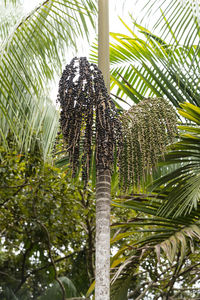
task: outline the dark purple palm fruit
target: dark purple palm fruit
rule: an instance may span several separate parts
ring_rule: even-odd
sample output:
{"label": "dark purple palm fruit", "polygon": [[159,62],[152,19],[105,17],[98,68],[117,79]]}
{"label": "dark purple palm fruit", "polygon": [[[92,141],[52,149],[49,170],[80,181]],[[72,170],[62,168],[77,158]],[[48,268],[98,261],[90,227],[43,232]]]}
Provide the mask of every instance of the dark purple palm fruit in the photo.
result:
{"label": "dark purple palm fruit", "polygon": [[59,91],[57,100],[61,103],[61,113],[60,122],[64,140],[65,140],[69,157],[69,161],[73,171],[74,177],[81,165],[82,167],[83,180],[87,183],[92,160],[92,151],[96,152],[96,170],[102,170],[111,169],[113,162],[114,151],[119,140],[121,129],[120,123],[117,118],[117,113],[114,104],[109,95],[105,86],[103,76],[101,72],[95,64],[90,64],[85,57],[75,58],[65,67],[59,83]]}

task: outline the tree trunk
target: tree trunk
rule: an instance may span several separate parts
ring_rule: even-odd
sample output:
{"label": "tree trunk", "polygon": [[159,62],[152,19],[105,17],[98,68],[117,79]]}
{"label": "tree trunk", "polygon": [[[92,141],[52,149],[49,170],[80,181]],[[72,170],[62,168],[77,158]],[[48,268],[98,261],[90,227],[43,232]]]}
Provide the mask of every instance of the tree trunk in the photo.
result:
{"label": "tree trunk", "polygon": [[98,3],[98,66],[102,73],[104,78],[105,85],[109,94],[110,91],[110,70],[109,39],[109,0],[99,0]]}
{"label": "tree trunk", "polygon": [[95,296],[95,300],[110,300],[110,190],[111,178],[109,170],[101,170],[97,172],[96,198],[96,265],[96,269]]}
{"label": "tree trunk", "polygon": [[[110,186],[111,178],[109,170],[97,170],[96,200],[96,246],[95,269],[96,267],[95,276],[95,300],[110,300]],[[105,85],[109,94],[110,88],[109,56],[109,0],[98,0],[98,67],[102,72],[104,79]]]}

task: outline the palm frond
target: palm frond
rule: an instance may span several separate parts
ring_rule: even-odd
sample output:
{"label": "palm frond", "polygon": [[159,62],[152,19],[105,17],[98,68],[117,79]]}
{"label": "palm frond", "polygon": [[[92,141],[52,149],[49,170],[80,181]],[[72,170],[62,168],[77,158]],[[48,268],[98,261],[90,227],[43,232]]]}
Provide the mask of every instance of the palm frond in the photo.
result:
{"label": "palm frond", "polygon": [[6,39],[9,34],[10,30],[14,27],[17,22],[19,22],[19,17],[20,19],[22,14],[23,8],[22,6],[19,2],[17,5],[13,4],[5,5],[5,3],[0,3],[0,43],[5,39]]}
{"label": "palm frond", "polygon": [[[186,253],[194,252],[195,242],[200,239],[200,225],[198,221],[200,212],[200,207],[198,204],[197,210],[192,210],[191,214],[185,217],[181,216],[176,218],[168,217],[162,217],[158,216],[158,209],[163,200],[164,195],[160,197],[152,195],[135,195],[126,200],[124,199],[116,199],[112,205],[134,210],[141,213],[141,215],[128,221],[129,222],[113,224],[112,228],[119,231],[117,235],[115,235],[111,241],[114,243],[124,240],[124,247],[121,248],[119,255],[131,248],[134,249],[145,249],[154,248],[158,256],[159,253],[158,261],[160,259],[161,248],[171,263],[175,260],[180,250],[181,255],[180,258],[182,261]],[[138,239],[137,233],[140,233],[140,238]]]}
{"label": "palm frond", "polygon": [[[22,19],[1,46],[0,74],[1,82],[0,88],[1,126],[2,141],[5,141],[9,130],[13,133],[19,146],[27,151],[29,149],[26,141],[33,139],[37,139],[37,133],[41,132],[50,134],[40,143],[45,147],[44,151],[45,155],[48,153],[49,146],[55,136],[55,130],[58,118],[54,118],[51,127],[51,131],[42,128],[48,124],[50,115],[56,116],[56,107],[52,104],[51,109],[47,107],[46,97],[48,82],[54,79],[55,74],[61,72],[62,64],[62,60],[67,46],[71,45],[76,47],[76,37],[89,34],[88,23],[94,25],[93,16],[96,11],[95,5],[91,0],[73,1],[64,0],[60,1],[49,1],[47,0],[34,9],[30,14]],[[48,140],[48,145],[45,144],[45,140]],[[40,118],[40,122],[35,120]]]}
{"label": "palm frond", "polygon": [[[200,5],[198,0],[188,0],[178,1],[174,0],[164,1],[159,1],[159,6],[157,1],[154,0],[145,4],[141,11],[143,15],[139,18],[138,18],[140,22],[143,22],[147,15],[150,20],[154,19],[153,29],[156,30],[158,29],[162,36],[164,40],[168,39],[169,43],[178,44],[181,42],[186,45],[194,42],[198,36],[198,32],[197,27],[200,23]],[[196,24],[194,27],[194,22]]]}
{"label": "palm frond", "polygon": [[10,4],[16,5],[17,4],[17,0],[4,0],[4,5],[6,6]]}
{"label": "palm frond", "polygon": [[[129,35],[111,33],[112,40],[110,46],[111,74],[111,88],[118,86],[117,95],[121,97],[125,95],[137,103],[143,97],[166,97],[176,106],[185,101],[191,102],[193,104],[200,105],[200,92],[198,84],[199,80],[198,76],[199,70],[199,53],[198,55],[199,44],[197,39],[194,41],[190,39],[189,43],[175,45],[166,41],[143,27],[133,20],[133,23],[136,28],[134,32],[122,21],[129,31]],[[199,33],[199,24],[192,19],[192,25],[195,31]],[[94,45],[91,55],[92,60],[96,60],[96,46]]]}
{"label": "palm frond", "polygon": [[176,217],[190,214],[193,209],[197,209],[200,197],[200,181],[199,177],[200,171],[200,138],[199,131],[200,109],[197,107],[189,103],[181,104],[182,108],[178,110],[180,114],[193,122],[193,124],[179,127],[183,130],[180,137],[180,141],[170,147],[170,151],[166,154],[165,159],[162,163],[162,165],[167,165],[177,163],[181,164],[178,168],[172,172],[156,180],[150,189],[166,194],[166,197],[163,202],[158,211],[159,214],[163,216],[171,216]]}
{"label": "palm frond", "polygon": [[[158,216],[158,209],[162,202],[165,195],[143,194],[136,194],[117,198],[113,201],[113,205],[118,207],[136,211],[137,215],[125,222],[112,224],[113,237],[110,243],[119,249],[112,259],[112,280],[114,280],[113,288],[117,290],[124,281],[129,278],[130,282],[135,282],[136,285],[133,289],[132,295],[137,292],[137,296],[141,298],[149,293],[154,294],[155,290],[150,288],[156,285],[154,289],[161,288],[166,288],[166,282],[171,281],[172,275],[176,273],[177,278],[183,274],[187,277],[189,273],[188,263],[192,260],[192,256],[198,252],[198,247],[200,236],[200,226],[199,222],[200,208],[199,204],[197,210],[193,209],[190,215],[186,216],[181,216],[177,218],[167,217],[162,217]],[[151,273],[153,272],[153,265],[155,262],[155,273],[150,280],[148,270],[144,269],[145,262],[150,265]],[[164,260],[165,259],[165,271],[159,270],[159,266],[163,266]],[[147,285],[150,282],[152,283]]]}

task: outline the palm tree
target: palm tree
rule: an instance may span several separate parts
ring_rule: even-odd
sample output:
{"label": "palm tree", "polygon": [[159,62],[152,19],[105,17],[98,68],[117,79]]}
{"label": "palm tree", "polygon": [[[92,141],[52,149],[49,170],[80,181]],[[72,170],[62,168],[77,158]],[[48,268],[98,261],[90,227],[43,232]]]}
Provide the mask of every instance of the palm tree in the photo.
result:
{"label": "palm tree", "polygon": [[[110,222],[111,178],[110,167],[104,168],[97,166],[96,200],[96,232],[95,255],[95,299],[99,300],[103,299],[108,300],[110,299]],[[110,73],[109,50],[109,0],[98,0],[98,66],[102,73],[106,88],[109,94],[110,88]],[[112,144],[114,145],[116,141],[111,140]],[[110,118],[110,121],[107,117],[107,122],[112,122]],[[99,150],[102,151],[101,155],[103,155],[103,149]],[[120,128],[119,124],[115,124]],[[102,127],[106,128],[105,126]]]}
{"label": "palm tree", "polygon": [[67,65],[60,80],[58,101],[61,103],[62,108],[60,121],[64,139],[67,145],[67,150],[74,177],[82,166],[82,178],[86,185],[89,179],[92,167],[95,163],[97,176],[96,191],[96,279],[95,296],[97,300],[110,299],[109,289],[110,281],[109,277],[110,263],[110,174],[113,162],[114,150],[116,148],[121,132],[121,126],[118,120],[114,105],[108,94],[104,84],[103,76],[99,69],[93,64],[89,64],[86,58],[74,59],[71,61],[70,65]]}
{"label": "palm tree", "polygon": [[[114,154],[118,147],[120,166],[120,175],[123,181],[123,187],[129,187],[134,184],[139,184],[142,180],[141,175],[145,169],[152,170],[156,162],[159,155],[162,154],[169,139],[173,137],[175,131],[176,117],[171,105],[170,105],[162,99],[146,99],[142,101],[135,107],[127,112],[120,118],[117,114],[114,104],[108,94],[104,84],[103,76],[99,69],[93,64],[89,64],[86,58],[74,58],[69,65],[67,65],[60,80],[58,99],[61,105],[61,116],[60,121],[64,140],[66,144],[66,148],[68,163],[71,165],[73,176],[79,175],[80,167],[82,170],[82,177],[86,186],[90,177],[91,170],[96,166],[96,247],[96,275],[95,298],[99,300],[110,299],[109,283],[110,253],[110,183],[111,173],[114,160]],[[149,136],[147,144],[143,142]],[[150,126],[144,126],[146,122]],[[159,113],[160,107],[163,110]],[[135,173],[141,169],[143,171]],[[136,177],[138,182],[134,182]]]}

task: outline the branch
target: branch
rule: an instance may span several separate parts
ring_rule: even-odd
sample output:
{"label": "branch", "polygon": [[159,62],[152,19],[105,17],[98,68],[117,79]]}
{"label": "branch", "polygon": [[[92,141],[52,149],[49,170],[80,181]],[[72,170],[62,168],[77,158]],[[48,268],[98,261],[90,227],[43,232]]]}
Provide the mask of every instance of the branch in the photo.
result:
{"label": "branch", "polygon": [[76,297],[74,298],[67,298],[67,300],[89,300],[89,298],[83,298],[77,297],[79,298]]}
{"label": "branch", "polygon": [[189,283],[190,285],[194,283],[195,282],[200,279],[200,275],[197,276],[190,281]]}
{"label": "branch", "polygon": [[[172,278],[164,288],[164,289],[169,287],[169,288],[166,295],[166,299],[169,299],[169,297],[173,289],[174,283],[175,285],[176,280],[179,276],[179,272],[185,260],[183,260],[179,266],[179,263],[177,262],[177,264],[175,268],[173,273]],[[179,261],[180,257],[180,249],[179,252],[177,256],[177,261],[178,261]]]}
{"label": "branch", "polygon": [[[30,272],[30,273],[27,277],[27,278],[31,275],[43,270],[51,266],[52,266],[52,262],[49,263],[42,267],[36,269]],[[82,251],[78,251],[65,256],[66,257],[62,257],[56,260],[54,260],[54,263],[57,263],[61,261],[71,257],[75,254],[78,253],[83,252],[83,249]]]}
{"label": "branch", "polygon": [[112,93],[109,94],[113,96],[116,98],[125,103],[130,107],[132,106],[126,101],[122,98]]}
{"label": "branch", "polygon": [[[149,283],[147,287],[135,300],[139,300],[143,298],[143,296],[145,296],[147,291],[148,291],[149,288],[153,286],[157,286],[158,282],[157,284],[159,278],[166,273],[172,268],[176,267],[178,263],[170,267],[166,268],[166,270],[165,270],[160,274],[157,276],[156,281],[155,280],[151,281],[152,282],[147,281],[141,284],[137,289],[137,291],[141,289],[140,288],[147,284],[148,283]],[[135,295],[135,291],[133,291],[133,292],[129,294],[129,298]]]}
{"label": "branch", "polygon": [[[146,281],[144,282],[140,285],[135,288],[134,291],[130,292],[128,295],[128,299],[130,299],[134,298],[135,295],[139,292],[142,287],[149,283],[149,281]],[[140,273],[136,273],[138,274],[134,274],[133,277],[138,277],[136,276],[141,274]],[[143,272],[141,273],[145,273],[147,272]],[[140,296],[142,295],[141,293]]]}
{"label": "branch", "polygon": [[198,288],[194,288],[190,287],[192,288],[174,288],[174,290],[181,291],[188,291],[186,290],[191,291],[195,290],[194,291],[196,290],[199,291],[199,286]]}
{"label": "branch", "polygon": [[150,282],[146,289],[134,300],[139,300],[144,298],[142,297],[146,295],[146,293],[151,286],[157,286],[158,284],[158,283],[151,281],[153,282]]}
{"label": "branch", "polygon": [[22,265],[21,277],[21,281],[17,288],[16,288],[14,292],[15,292],[15,294],[19,291],[21,287],[26,281],[25,271],[25,267],[27,255],[32,248],[33,244],[31,243],[29,248],[27,248],[23,256]]}
{"label": "branch", "polygon": [[[33,270],[29,272],[29,274],[24,277],[24,281],[23,284],[25,283],[28,278],[32,275],[49,267],[52,266],[52,262],[50,262],[44,266]],[[54,260],[54,263],[57,263],[61,261],[71,257],[75,254],[78,253],[83,252],[83,249],[82,251],[78,251],[65,256],[66,257],[62,257],[56,260]],[[0,271],[0,274],[7,276],[16,281],[20,281],[19,280],[14,278],[15,277],[10,277],[10,275],[6,273]],[[21,284],[20,289],[22,286]]]}
{"label": "branch", "polygon": [[21,27],[24,23],[32,17],[35,12],[36,12],[50,0],[46,0],[42,3],[38,5],[40,6],[36,7],[33,11],[30,11],[32,12],[28,14],[25,19],[22,20],[17,26],[15,30],[15,31]]}
{"label": "branch", "polygon": [[36,220],[39,225],[43,228],[47,236],[48,242],[49,257],[52,265],[53,266],[55,275],[55,279],[58,283],[59,284],[62,291],[63,299],[64,300],[66,299],[66,292],[63,284],[58,277],[58,276],[55,263],[52,255],[51,249],[51,245],[50,236],[48,231],[45,225],[41,222],[37,220]]}
{"label": "branch", "polygon": [[[116,196],[116,199],[126,199],[130,200],[134,199],[135,201],[135,199],[142,200],[146,200],[146,198],[155,198],[155,195],[153,194],[146,194],[140,193],[136,193],[134,194],[124,195],[120,195]],[[138,198],[135,198],[136,197]]]}
{"label": "branch", "polygon": [[185,270],[183,270],[180,274],[179,272],[179,276],[182,276],[189,271],[190,271],[195,267],[199,265],[200,265],[200,262],[197,263],[189,267]]}
{"label": "branch", "polygon": [[8,274],[2,271],[0,271],[0,274],[3,276],[5,276],[9,278],[14,281],[19,282],[19,280],[11,276],[9,275],[11,274]]}
{"label": "branch", "polygon": [[[13,188],[18,188],[16,192],[11,196],[14,197],[22,190],[24,186],[29,185],[28,183],[27,185],[27,178],[24,183],[21,185],[14,187],[10,187]],[[3,207],[11,198],[10,197],[7,199],[2,203],[0,203],[0,207]]]}
{"label": "branch", "polygon": [[23,187],[31,184],[21,184],[23,185],[12,186],[6,185],[0,186],[0,189],[8,188],[9,190],[9,188],[12,189]]}

